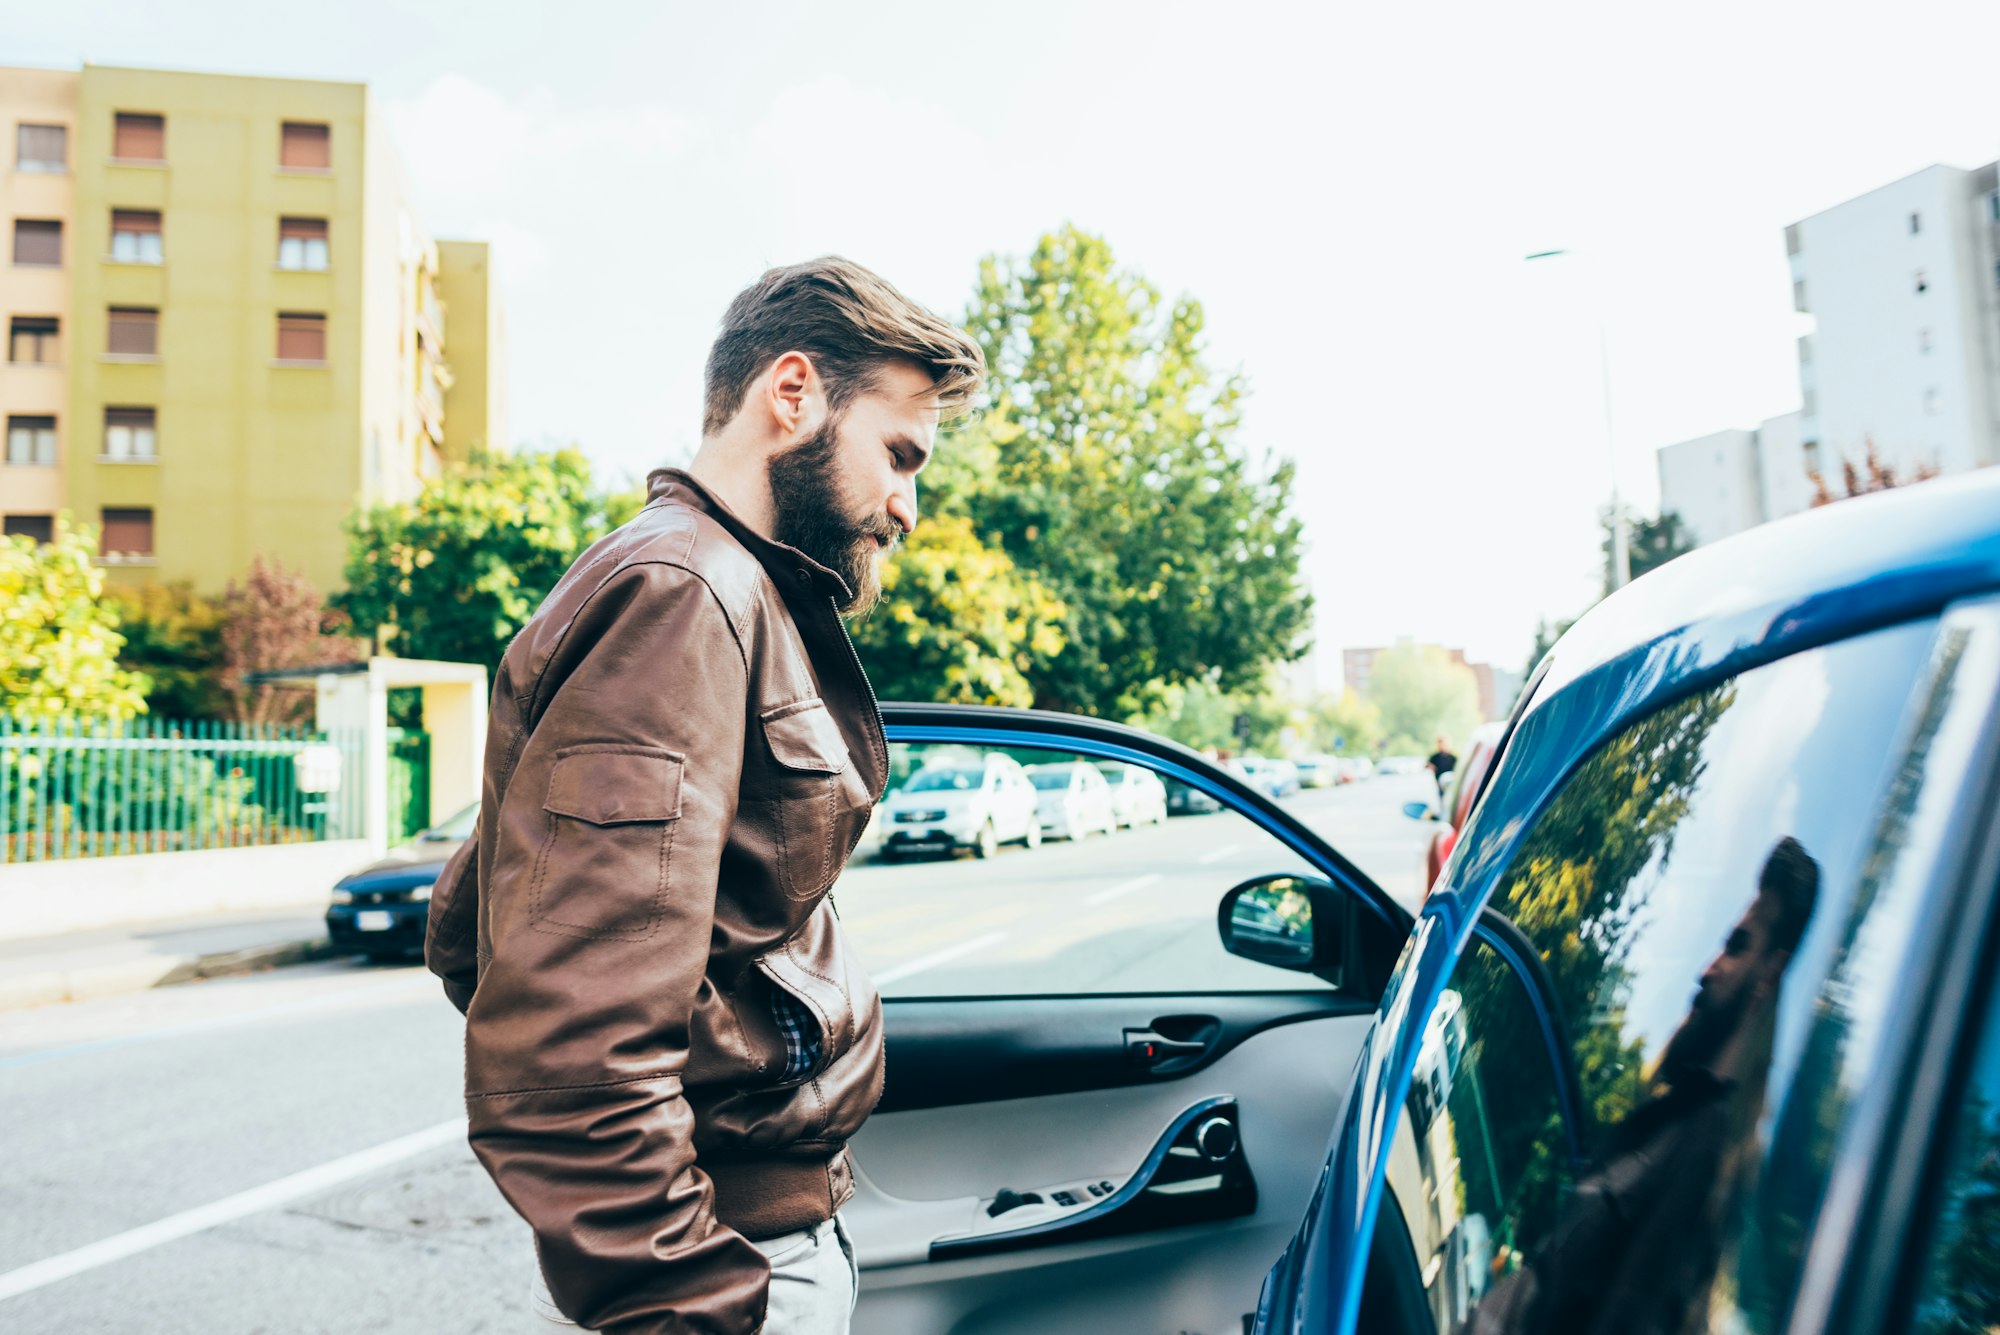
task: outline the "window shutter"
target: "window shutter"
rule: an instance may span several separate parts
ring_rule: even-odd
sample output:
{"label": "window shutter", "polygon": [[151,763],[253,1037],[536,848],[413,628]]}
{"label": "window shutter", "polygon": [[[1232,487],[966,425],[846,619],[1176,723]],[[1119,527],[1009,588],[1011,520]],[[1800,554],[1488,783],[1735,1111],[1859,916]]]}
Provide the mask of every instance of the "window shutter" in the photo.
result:
{"label": "window shutter", "polygon": [[119,355],[157,355],[158,312],[154,309],[140,308],[111,308],[109,313],[107,352]]}
{"label": "window shutter", "polygon": [[288,361],[323,362],[325,358],[325,316],[316,314],[281,313],[278,320],[278,359]]}
{"label": "window shutter", "polygon": [[153,552],[153,511],[149,509],[107,509],[102,510],[101,552],[106,555],[151,556]]}
{"label": "window shutter", "polygon": [[280,166],[299,169],[325,170],[330,168],[330,127],[323,123],[283,122]]}
{"label": "window shutter", "polygon": [[17,147],[17,161],[25,170],[62,170],[66,168],[66,127],[62,125],[23,124],[18,126]]}
{"label": "window shutter", "polygon": [[148,162],[161,162],[165,160],[164,147],[165,126],[163,116],[153,114],[115,113],[113,158],[125,161]]}
{"label": "window shutter", "polygon": [[62,261],[62,229],[60,221],[46,220],[16,219],[14,234],[14,263],[26,265],[60,265]]}

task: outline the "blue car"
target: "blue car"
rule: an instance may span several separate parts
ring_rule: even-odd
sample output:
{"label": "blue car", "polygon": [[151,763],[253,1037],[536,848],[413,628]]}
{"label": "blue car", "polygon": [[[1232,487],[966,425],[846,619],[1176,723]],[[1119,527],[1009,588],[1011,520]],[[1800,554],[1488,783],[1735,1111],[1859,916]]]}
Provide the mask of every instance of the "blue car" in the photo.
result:
{"label": "blue car", "polygon": [[[1141,764],[1219,804],[1220,813],[1026,863],[952,864],[953,883],[911,888],[843,879],[841,913],[885,990],[886,1095],[852,1145],[860,1330],[1025,1335],[1281,1332],[1987,1331],[2000,1324],[2000,1016],[1991,985],[2000,921],[2000,471],[1835,505],[1680,558],[1597,607],[1554,648],[1524,693],[1444,875],[1413,913],[1266,794],[1171,743],[1097,720],[1001,709],[884,705],[892,743]],[[918,934],[906,915],[940,904],[959,917]],[[878,968],[869,953],[900,931],[904,951]]]}
{"label": "blue car", "polygon": [[[2000,1006],[1992,987],[2000,905],[2000,471],[1841,504],[1684,556],[1592,610],[1551,652],[1524,693],[1468,826],[1389,979],[1349,1095],[1326,1119],[1332,1146],[1297,1234],[1266,1281],[1252,1328],[1259,1332],[1987,1332],[2000,1323]],[[1356,888],[1326,885],[1311,913],[1344,914]]]}

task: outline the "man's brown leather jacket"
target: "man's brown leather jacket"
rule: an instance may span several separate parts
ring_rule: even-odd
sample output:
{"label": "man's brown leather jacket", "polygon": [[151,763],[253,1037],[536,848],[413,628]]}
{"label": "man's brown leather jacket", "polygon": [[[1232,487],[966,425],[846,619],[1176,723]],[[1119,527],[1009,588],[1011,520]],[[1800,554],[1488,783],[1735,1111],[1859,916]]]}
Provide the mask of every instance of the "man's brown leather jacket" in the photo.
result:
{"label": "man's brown leather jacket", "polygon": [[[643,511],[581,556],[508,648],[493,686],[478,830],[434,886],[425,956],[467,1018],[466,1088],[471,1144],[505,1196],[533,1227],[543,1272],[558,1306],[585,1327],[618,1332],[755,1332],[763,1323],[769,1266],[747,1239],[771,1237],[829,1219],[853,1191],[845,1144],[878,1102],[884,1072],[880,1001],[848,951],[827,894],[859,838],[889,769],[879,710],[835,607],[839,576],[748,528],[684,472],[655,472]],[[817,1061],[787,1080],[787,1044],[774,1019],[774,988],[819,1029]]]}

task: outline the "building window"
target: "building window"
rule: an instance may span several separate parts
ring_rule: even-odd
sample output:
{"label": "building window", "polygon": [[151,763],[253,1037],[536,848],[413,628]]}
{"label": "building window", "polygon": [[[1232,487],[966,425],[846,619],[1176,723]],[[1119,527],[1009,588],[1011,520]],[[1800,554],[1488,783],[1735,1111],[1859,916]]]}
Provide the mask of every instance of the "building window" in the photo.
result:
{"label": "building window", "polygon": [[1941,399],[1940,392],[1935,386],[1925,390],[1924,401],[1924,415],[1936,416],[1939,412]]}
{"label": "building window", "polygon": [[108,407],[105,411],[105,434],[104,459],[120,461],[157,460],[156,411],[149,407]]}
{"label": "building window", "polygon": [[112,259],[123,262],[157,264],[162,262],[161,214],[156,211],[130,210],[114,210],[112,217]]}
{"label": "building window", "polygon": [[1921,354],[1929,354],[1932,349],[1932,338],[1930,329],[1926,327],[1918,330],[1918,349]]}
{"label": "building window", "polygon": [[0,536],[11,537],[26,537],[39,544],[47,545],[53,541],[54,534],[53,515],[6,515],[0,522]]}
{"label": "building window", "polygon": [[7,420],[6,462],[10,465],[37,466],[53,466],[57,463],[56,418],[42,416],[10,416]]}
{"label": "building window", "polygon": [[1915,275],[1915,291],[1919,294],[1927,293],[1928,287],[1926,271],[1918,270]]}
{"label": "building window", "polygon": [[324,171],[330,169],[330,127],[325,123],[283,122],[280,166],[291,169]]}
{"label": "building window", "polygon": [[1799,312],[1808,312],[1805,280],[1801,279],[1796,279],[1793,284],[1794,309]]}
{"label": "building window", "polygon": [[67,127],[60,124],[40,124],[20,123],[17,128],[17,169],[23,172],[38,173],[63,173],[67,171]]}
{"label": "building window", "polygon": [[115,113],[113,159],[126,162],[161,163],[165,161],[165,122],[161,114]]}
{"label": "building window", "polygon": [[280,268],[288,270],[323,271],[329,268],[328,225],[326,219],[288,218],[280,219],[278,264]]}
{"label": "building window", "polygon": [[325,332],[326,317],[322,314],[280,313],[278,317],[277,357],[279,361],[317,363],[325,362],[326,337]]}
{"label": "building window", "polygon": [[10,322],[9,361],[17,363],[53,364],[57,361],[59,322],[55,317],[14,316]]}
{"label": "building window", "polygon": [[158,356],[158,310],[153,308],[111,307],[108,313],[107,352],[112,355],[150,357]]}
{"label": "building window", "polygon": [[59,267],[62,263],[62,223],[56,220],[16,219],[14,224],[13,263],[20,266]]}
{"label": "building window", "polygon": [[1912,211],[1909,217],[1909,230],[1912,235],[1918,235],[1921,231],[1921,213]]}
{"label": "building window", "polygon": [[100,554],[107,563],[151,559],[154,553],[154,514],[151,508],[106,508],[101,511],[102,523],[100,542]]}
{"label": "building window", "polygon": [[1993,221],[2000,222],[2000,191],[1989,196],[1989,212]]}

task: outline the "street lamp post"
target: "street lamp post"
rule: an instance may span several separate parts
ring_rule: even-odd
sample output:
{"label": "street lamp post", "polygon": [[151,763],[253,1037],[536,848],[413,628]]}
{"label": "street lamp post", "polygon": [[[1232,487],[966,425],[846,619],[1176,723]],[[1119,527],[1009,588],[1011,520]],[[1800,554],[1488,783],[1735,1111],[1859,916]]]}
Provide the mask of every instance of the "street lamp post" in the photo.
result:
{"label": "street lamp post", "polygon": [[[1623,587],[1630,579],[1629,545],[1618,475],[1614,436],[1607,333],[1603,310],[1601,290],[1593,288],[1599,357],[1601,404],[1607,467],[1610,475],[1611,508],[1610,559],[1609,582],[1613,591]],[[1535,252],[1524,257],[1527,262],[1568,256],[1583,258],[1572,251],[1560,248]]]}

